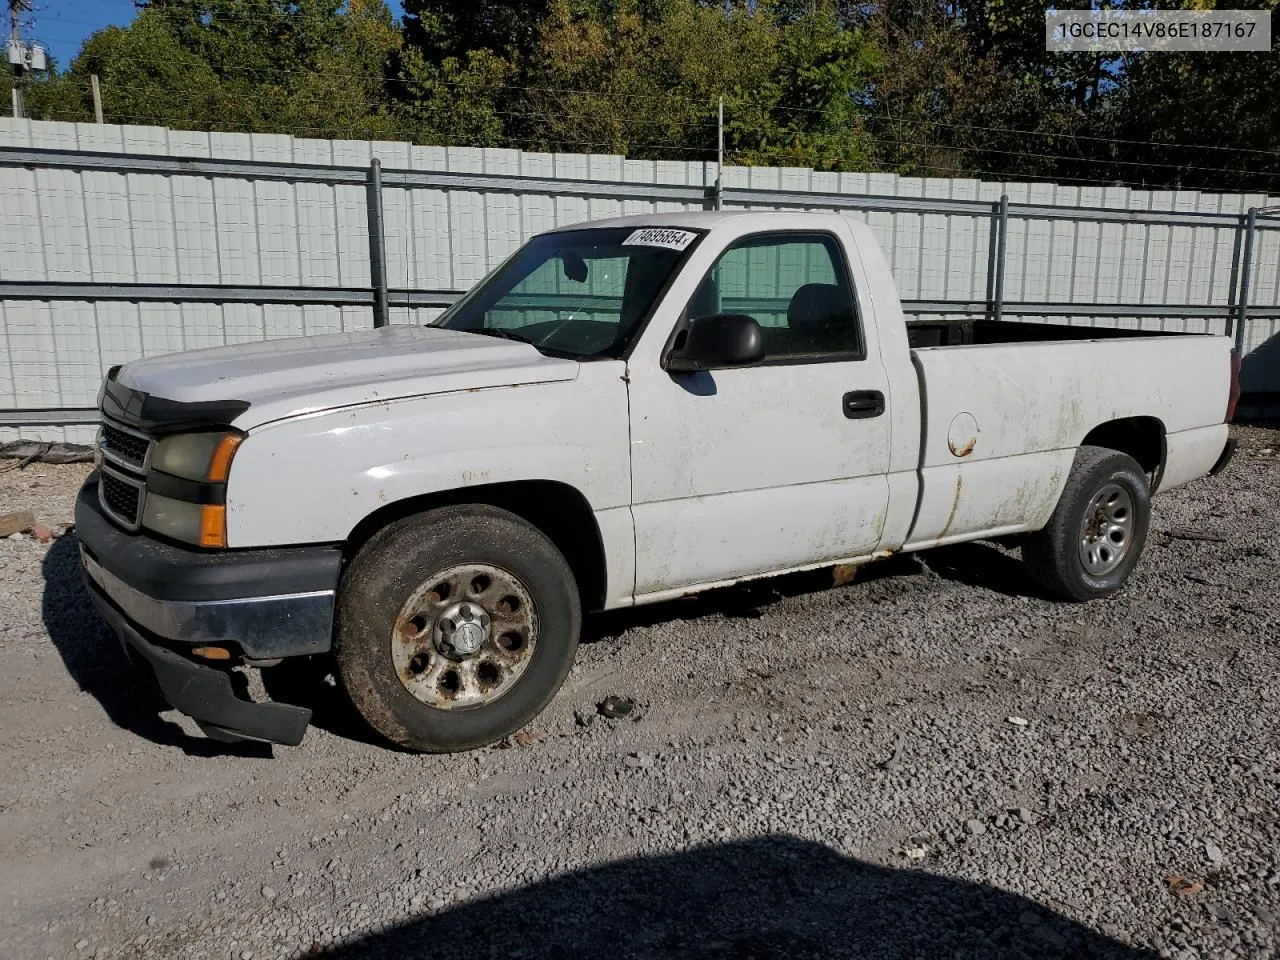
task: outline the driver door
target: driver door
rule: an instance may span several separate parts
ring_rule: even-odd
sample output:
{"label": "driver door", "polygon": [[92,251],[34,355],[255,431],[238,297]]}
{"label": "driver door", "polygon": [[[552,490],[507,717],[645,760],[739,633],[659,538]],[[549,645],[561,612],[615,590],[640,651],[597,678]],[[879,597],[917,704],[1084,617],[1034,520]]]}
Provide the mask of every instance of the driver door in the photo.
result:
{"label": "driver door", "polygon": [[765,573],[870,555],[878,544],[888,503],[889,438],[887,373],[876,355],[868,358],[843,248],[834,234],[785,232],[753,235],[731,243],[708,272],[681,316],[654,316],[653,323],[669,331],[685,317],[728,313],[749,314],[761,325],[766,359],[754,367],[670,374],[653,363],[629,370],[632,443],[632,495],[636,540],[636,596],[653,595]]}

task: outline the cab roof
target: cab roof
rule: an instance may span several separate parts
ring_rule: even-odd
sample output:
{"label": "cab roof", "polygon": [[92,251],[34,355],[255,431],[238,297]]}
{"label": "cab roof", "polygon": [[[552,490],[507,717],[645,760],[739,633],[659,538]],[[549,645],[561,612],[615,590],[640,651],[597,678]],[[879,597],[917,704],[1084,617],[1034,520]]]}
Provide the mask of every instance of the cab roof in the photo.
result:
{"label": "cab roof", "polygon": [[794,227],[799,224],[807,224],[815,228],[849,221],[844,215],[830,212],[794,210],[788,211],[766,211],[746,209],[727,211],[694,211],[657,213],[587,221],[556,227],[546,233],[581,229],[631,227],[666,227],[709,230],[727,226],[749,230]]}

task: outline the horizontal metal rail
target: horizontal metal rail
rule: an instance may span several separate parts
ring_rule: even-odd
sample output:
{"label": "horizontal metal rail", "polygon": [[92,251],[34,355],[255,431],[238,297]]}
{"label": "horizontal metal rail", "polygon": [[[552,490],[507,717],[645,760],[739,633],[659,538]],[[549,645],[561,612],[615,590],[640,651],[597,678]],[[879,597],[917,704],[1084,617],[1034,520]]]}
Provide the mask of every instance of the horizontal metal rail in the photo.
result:
{"label": "horizontal metal rail", "polygon": [[[0,281],[0,300],[143,302],[196,303],[241,303],[356,306],[372,306],[376,292],[369,288],[347,288],[271,285],[244,286],[70,282],[56,281]],[[448,306],[460,296],[461,292],[422,290],[389,290],[389,305],[393,307]]]}
{"label": "horizontal metal rail", "polygon": [[[923,197],[898,197],[845,193],[828,193],[762,189],[727,188],[722,191],[722,203],[743,206],[753,205],[856,210],[869,212],[914,213],[922,215],[955,215],[977,217],[996,217],[1000,214],[998,201],[963,200]],[[1115,208],[1043,205],[1009,202],[1008,217],[1028,220],[1103,222],[1137,225],[1178,226],[1206,228],[1237,229],[1246,215],[1191,211],[1156,211]],[[1263,225],[1260,221],[1258,229],[1280,229],[1280,223]]]}
{"label": "horizontal metal rail", "polygon": [[18,408],[0,409],[0,426],[15,426],[24,427],[49,426],[97,425],[99,421],[99,411],[95,408]]}
{"label": "horizontal metal rail", "polygon": [[[0,300],[137,302],[298,304],[371,306],[376,298],[372,289],[270,285],[240,286],[66,282],[57,281],[0,281]],[[1004,301],[1004,313],[1012,315],[1122,318],[1126,317],[1230,319],[1235,309],[1228,305],[1144,304],[1035,301]],[[901,304],[905,314],[982,315],[989,309],[985,301],[969,299],[904,299]],[[389,306],[401,308],[448,307],[465,291],[394,289],[388,291]],[[1250,307],[1250,318],[1280,318],[1280,306]],[[538,306],[536,295],[528,295],[523,306],[532,309]],[[584,305],[596,298],[579,298]]]}
{"label": "horizontal metal rail", "polygon": [[[0,147],[0,166],[233,178],[365,186],[368,176],[368,166],[335,166],[263,161],[178,157],[38,148]],[[641,199],[702,204],[713,200],[714,185],[698,186],[627,181],[539,177],[508,174],[382,169],[383,188],[413,188],[498,193],[535,193],[554,195]],[[995,201],[764,189],[735,187],[722,189],[719,196],[723,204],[742,206],[758,205],[845,209],[880,212],[987,217],[999,216]],[[1019,219],[1107,222],[1148,225],[1237,228],[1245,215],[1191,211],[1157,211],[1010,203],[1008,216]],[[1257,229],[1280,229],[1280,222],[1258,222]]]}
{"label": "horizontal metal rail", "polygon": [[127,302],[309,304],[328,305],[372,305],[375,293],[368,288],[296,287],[271,285],[253,286],[69,282],[55,281],[0,281],[0,300],[100,301]]}
{"label": "horizontal metal rail", "polygon": [[[365,187],[369,173],[368,166],[336,166],[257,161],[210,159],[6,147],[0,149],[0,167],[31,167],[119,173],[140,173],[317,183]],[[442,171],[421,171],[383,168],[382,186],[496,193],[533,193],[576,196],[622,197],[702,204],[710,198],[709,187],[626,181],[537,177],[520,175]]]}

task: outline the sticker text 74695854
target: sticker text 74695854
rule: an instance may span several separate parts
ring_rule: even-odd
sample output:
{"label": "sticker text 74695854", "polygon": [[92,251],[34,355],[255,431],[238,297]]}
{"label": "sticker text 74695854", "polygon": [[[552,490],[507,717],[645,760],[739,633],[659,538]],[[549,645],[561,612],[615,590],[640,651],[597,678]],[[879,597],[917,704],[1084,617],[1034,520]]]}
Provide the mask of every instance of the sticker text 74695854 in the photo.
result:
{"label": "sticker text 74695854", "polygon": [[634,231],[623,241],[621,245],[633,245],[654,246],[677,250],[684,250],[696,238],[697,234],[689,231],[667,228],[642,228]]}

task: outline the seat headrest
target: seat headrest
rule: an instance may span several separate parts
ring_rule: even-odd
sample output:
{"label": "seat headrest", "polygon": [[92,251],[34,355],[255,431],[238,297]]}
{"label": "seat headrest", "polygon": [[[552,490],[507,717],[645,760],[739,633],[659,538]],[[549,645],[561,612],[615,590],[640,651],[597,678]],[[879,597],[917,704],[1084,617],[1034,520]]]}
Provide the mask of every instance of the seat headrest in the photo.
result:
{"label": "seat headrest", "polygon": [[835,284],[809,283],[798,288],[789,303],[787,314],[788,326],[793,329],[810,329],[826,325],[833,315],[838,317],[849,313],[849,305],[839,286]]}

